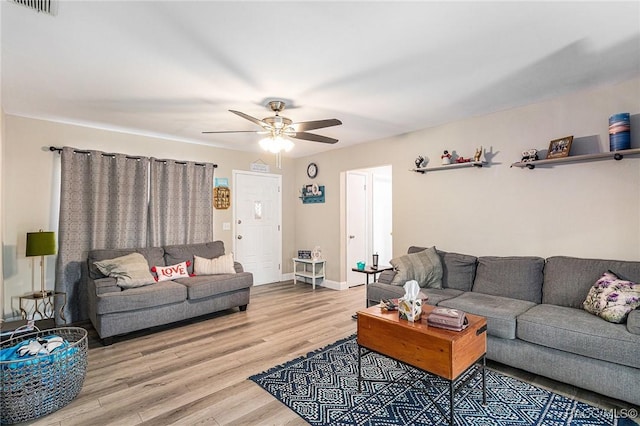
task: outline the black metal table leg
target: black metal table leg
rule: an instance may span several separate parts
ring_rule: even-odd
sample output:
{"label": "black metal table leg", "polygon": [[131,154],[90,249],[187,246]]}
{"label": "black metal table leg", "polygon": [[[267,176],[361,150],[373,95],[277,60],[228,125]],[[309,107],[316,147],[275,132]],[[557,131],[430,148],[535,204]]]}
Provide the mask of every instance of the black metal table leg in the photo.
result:
{"label": "black metal table leg", "polygon": [[486,355],[484,355],[482,361],[482,382],[483,402],[483,406],[486,406],[487,402],[486,401]]}
{"label": "black metal table leg", "polygon": [[358,390],[359,394],[362,390],[361,388],[362,382],[362,376],[361,371],[362,359],[361,361],[362,355],[362,350],[360,346],[358,346]]}
{"label": "black metal table leg", "polygon": [[450,420],[449,425],[454,426],[454,392],[455,394],[454,388],[455,388],[453,379],[449,381],[450,402]]}

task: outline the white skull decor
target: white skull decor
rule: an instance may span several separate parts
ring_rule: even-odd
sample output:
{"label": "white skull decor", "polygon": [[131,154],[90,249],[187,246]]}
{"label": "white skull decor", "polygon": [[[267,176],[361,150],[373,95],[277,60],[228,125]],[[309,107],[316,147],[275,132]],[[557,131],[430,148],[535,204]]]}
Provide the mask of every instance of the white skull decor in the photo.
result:
{"label": "white skull decor", "polygon": [[311,255],[312,259],[317,260],[321,259],[322,255],[322,254],[321,250],[319,246],[315,246],[311,253]]}
{"label": "white skull decor", "polygon": [[535,149],[530,149],[522,152],[522,157],[521,162],[530,162],[535,161],[539,159],[537,153],[538,151]]}

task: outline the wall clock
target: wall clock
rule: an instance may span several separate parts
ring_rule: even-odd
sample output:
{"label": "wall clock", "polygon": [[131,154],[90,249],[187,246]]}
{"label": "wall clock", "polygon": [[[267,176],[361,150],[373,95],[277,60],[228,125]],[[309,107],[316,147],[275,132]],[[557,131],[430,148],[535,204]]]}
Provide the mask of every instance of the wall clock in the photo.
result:
{"label": "wall clock", "polygon": [[307,168],[307,173],[308,177],[312,179],[316,177],[318,173],[318,168],[316,164],[314,163],[309,163],[308,167]]}

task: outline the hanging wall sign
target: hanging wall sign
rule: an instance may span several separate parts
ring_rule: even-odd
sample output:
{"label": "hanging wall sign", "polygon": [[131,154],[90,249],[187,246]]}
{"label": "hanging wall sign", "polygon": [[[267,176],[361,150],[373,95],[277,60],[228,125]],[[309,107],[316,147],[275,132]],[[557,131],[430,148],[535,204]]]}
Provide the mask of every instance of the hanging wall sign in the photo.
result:
{"label": "hanging wall sign", "polygon": [[220,186],[214,188],[214,208],[219,209],[228,209],[230,206],[230,202],[231,196],[229,187]]}
{"label": "hanging wall sign", "polygon": [[250,164],[250,170],[254,172],[269,173],[270,171],[270,166],[267,164],[260,162],[255,162]]}

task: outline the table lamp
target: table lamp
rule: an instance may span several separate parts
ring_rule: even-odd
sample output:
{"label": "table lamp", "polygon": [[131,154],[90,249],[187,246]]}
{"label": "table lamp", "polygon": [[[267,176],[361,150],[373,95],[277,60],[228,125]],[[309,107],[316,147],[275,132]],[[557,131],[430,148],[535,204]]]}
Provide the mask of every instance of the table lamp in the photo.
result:
{"label": "table lamp", "polygon": [[55,232],[45,232],[41,230],[38,232],[27,233],[26,252],[26,257],[41,256],[41,291],[40,293],[41,297],[45,297],[49,294],[45,289],[45,271],[44,256],[48,255],[52,255],[56,253],[55,244]]}

